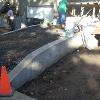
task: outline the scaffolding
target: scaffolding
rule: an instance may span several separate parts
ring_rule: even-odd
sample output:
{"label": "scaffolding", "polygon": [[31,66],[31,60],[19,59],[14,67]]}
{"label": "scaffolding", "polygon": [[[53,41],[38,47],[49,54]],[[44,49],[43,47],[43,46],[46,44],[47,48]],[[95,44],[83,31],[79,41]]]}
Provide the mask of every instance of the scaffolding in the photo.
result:
{"label": "scaffolding", "polygon": [[[90,13],[88,15],[93,16],[93,17],[97,17],[99,15],[100,12],[100,0],[81,0],[79,1],[79,0],[68,0],[68,10],[71,12],[72,15],[74,15],[74,16],[82,16],[85,15],[88,12]],[[91,11],[90,11],[91,10]],[[90,11],[90,12],[89,11]]]}

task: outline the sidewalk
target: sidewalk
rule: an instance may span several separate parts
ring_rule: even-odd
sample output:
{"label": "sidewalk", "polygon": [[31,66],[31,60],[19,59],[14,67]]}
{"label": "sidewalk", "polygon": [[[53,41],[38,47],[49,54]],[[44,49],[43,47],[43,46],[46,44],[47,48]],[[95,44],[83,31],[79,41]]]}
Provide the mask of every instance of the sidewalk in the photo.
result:
{"label": "sidewalk", "polygon": [[0,100],[38,100],[33,98],[32,98],[23,94],[16,91],[15,91],[14,95],[10,97],[0,97]]}

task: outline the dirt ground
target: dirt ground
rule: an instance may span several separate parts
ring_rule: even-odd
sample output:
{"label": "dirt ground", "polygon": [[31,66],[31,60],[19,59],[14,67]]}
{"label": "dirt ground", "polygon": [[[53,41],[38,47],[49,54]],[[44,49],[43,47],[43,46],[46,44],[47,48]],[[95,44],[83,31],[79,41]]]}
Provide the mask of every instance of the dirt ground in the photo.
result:
{"label": "dirt ground", "polygon": [[8,70],[8,71],[12,70],[15,66],[16,65],[28,54],[42,46],[59,38],[59,35],[57,34],[51,34],[49,30],[49,33],[47,30],[49,29],[44,29],[40,27],[33,27],[27,30],[24,30],[20,32],[18,32],[11,34],[4,35],[0,35],[0,66],[2,65],[6,65]]}
{"label": "dirt ground", "polygon": [[0,27],[0,34],[3,33],[4,33],[9,31],[10,30],[5,28],[1,27]]}
{"label": "dirt ground", "polygon": [[33,80],[30,82],[26,83],[23,87],[19,89],[19,91],[32,97],[34,97],[38,99],[39,100],[100,100],[100,48],[97,49],[99,50],[94,50],[90,51],[84,48],[80,48],[80,49],[75,51],[71,54],[67,55],[58,62],[45,71],[42,75],[38,77],[38,79]]}
{"label": "dirt ground", "polygon": [[[48,69],[41,75],[36,79],[31,81],[27,83],[21,88],[17,90],[32,97],[34,97],[40,100],[100,100],[100,54],[100,48],[98,48],[98,50],[89,51],[89,50],[83,48],[79,48],[81,49],[75,51],[71,54],[66,55],[65,57],[60,60],[55,64]],[[3,64],[7,65],[8,71],[10,70],[17,64],[29,53],[35,50],[43,45],[55,40],[59,38],[59,35],[57,34],[52,34],[48,31],[39,27],[37,28],[36,26],[35,30],[33,29],[16,34],[11,34],[3,36],[0,36],[0,61],[1,65]],[[100,39],[100,37],[96,37],[99,39]]]}

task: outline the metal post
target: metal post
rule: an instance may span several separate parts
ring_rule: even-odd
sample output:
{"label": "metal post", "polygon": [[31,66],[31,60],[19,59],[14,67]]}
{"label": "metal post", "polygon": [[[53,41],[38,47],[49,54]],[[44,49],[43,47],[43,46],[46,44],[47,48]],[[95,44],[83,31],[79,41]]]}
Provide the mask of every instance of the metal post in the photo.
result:
{"label": "metal post", "polygon": [[95,10],[96,10],[94,6],[93,8],[93,17],[95,17]]}
{"label": "metal post", "polygon": [[84,7],[81,7],[81,16],[83,16],[84,12]]}
{"label": "metal post", "polygon": [[74,8],[72,8],[72,15],[76,16],[75,15],[76,9]]}

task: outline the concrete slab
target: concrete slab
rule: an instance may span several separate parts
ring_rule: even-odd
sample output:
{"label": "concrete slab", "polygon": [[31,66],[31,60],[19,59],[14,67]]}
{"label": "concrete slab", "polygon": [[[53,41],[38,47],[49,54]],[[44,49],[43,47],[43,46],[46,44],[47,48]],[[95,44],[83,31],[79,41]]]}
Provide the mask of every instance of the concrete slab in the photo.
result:
{"label": "concrete slab", "polygon": [[23,94],[16,91],[15,91],[14,95],[10,97],[0,97],[0,100],[38,100],[33,98],[32,98]]}
{"label": "concrete slab", "polygon": [[64,38],[66,39],[60,39],[52,42],[40,48],[35,51],[34,51],[25,57],[9,74],[9,77],[13,87],[16,89],[21,87],[22,85],[31,80],[36,78],[46,69],[55,63],[64,56],[69,53],[70,53],[76,49],[83,45],[82,38],[81,39],[81,34],[75,36],[72,38],[68,39]]}

